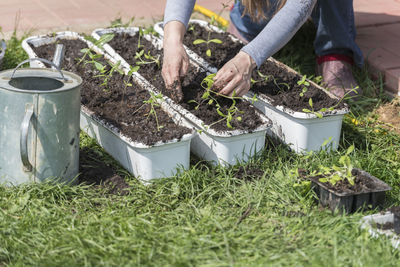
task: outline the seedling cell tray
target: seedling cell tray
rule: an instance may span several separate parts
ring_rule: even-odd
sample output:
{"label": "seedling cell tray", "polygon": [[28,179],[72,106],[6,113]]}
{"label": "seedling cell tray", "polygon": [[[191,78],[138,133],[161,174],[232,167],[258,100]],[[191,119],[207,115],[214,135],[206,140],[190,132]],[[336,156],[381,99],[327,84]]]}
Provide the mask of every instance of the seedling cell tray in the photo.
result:
{"label": "seedling cell tray", "polygon": [[[174,139],[166,142],[159,142],[151,146],[133,141],[128,137],[124,135],[114,126],[103,119],[96,116],[93,112],[83,105],[81,105],[80,120],[81,129],[94,139],[115,159],[126,169],[131,173],[142,180],[147,181],[152,179],[172,176],[176,174],[178,168],[188,169],[190,161],[190,141],[194,136],[194,132],[185,135],[179,140]],[[106,59],[115,64],[115,59],[106,54],[92,43],[86,40],[76,32],[60,32],[50,36],[45,35],[29,37],[23,41],[22,45],[24,49],[28,54],[30,58],[38,58],[32,47],[38,47],[42,45],[53,43],[61,39],[79,39],[83,41],[98,54],[103,54]],[[181,116],[175,112],[166,104],[160,103],[162,109],[168,113],[178,125],[181,125]],[[32,67],[46,67],[40,62],[32,61]]]}
{"label": "seedling cell tray", "polygon": [[[176,103],[168,97],[164,96],[164,102],[168,104],[171,108],[183,116],[184,120],[183,124],[197,131],[191,142],[191,151],[200,158],[210,161],[214,164],[230,165],[239,162],[246,162],[251,157],[258,153],[264,148],[265,142],[265,135],[267,130],[271,124],[270,119],[259,112],[259,115],[263,122],[259,127],[252,131],[248,132],[241,130],[223,131],[216,131],[210,128],[200,119],[186,109]],[[133,36],[138,32],[138,28],[117,28],[113,29],[98,29],[93,31],[92,35],[96,40],[100,39],[102,35],[109,33],[126,33]],[[129,69],[129,64],[119,55],[115,51],[109,44],[103,46],[107,53],[114,56],[117,60],[121,61],[121,65]],[[143,86],[152,92],[158,94],[159,90],[139,74],[135,72],[133,76],[137,76],[138,82],[142,82]],[[149,41],[158,49],[162,49],[162,41],[154,36],[144,35],[144,38]],[[191,61],[192,65],[197,68],[201,68],[195,62]]]}
{"label": "seedling cell tray", "polygon": [[[315,114],[295,111],[283,106],[276,106],[272,104],[274,102],[268,96],[261,94],[257,94],[257,100],[253,105],[263,112],[272,122],[272,127],[266,132],[271,136],[279,139],[297,153],[302,153],[310,151],[318,151],[321,149],[327,149],[336,150],[340,140],[340,135],[343,117],[349,110],[347,106],[342,109],[338,109],[328,112],[323,112],[323,118],[318,118]],[[185,46],[184,46],[190,58],[206,69],[211,72],[215,72],[218,70],[203,58]],[[222,30],[201,20],[190,20],[190,22],[218,33],[223,33]],[[292,73],[299,74],[291,68],[284,64],[270,57],[268,60]],[[163,37],[163,22],[155,24],[154,29]],[[308,80],[308,82],[323,91],[331,97],[336,99],[338,98],[313,82]],[[251,99],[254,95],[254,92],[250,91],[246,96]],[[233,36],[230,38],[235,42],[242,42]]]}
{"label": "seedling cell tray", "polygon": [[329,207],[332,211],[339,210],[351,213],[361,209],[368,208],[375,208],[380,207],[384,204],[385,198],[385,192],[392,188],[379,179],[364,171],[359,169],[354,170],[369,180],[374,185],[376,189],[371,189],[356,193],[354,192],[344,192],[340,193],[328,188],[325,184],[314,178],[307,178],[312,181],[313,188],[318,198],[321,205],[325,207]]}

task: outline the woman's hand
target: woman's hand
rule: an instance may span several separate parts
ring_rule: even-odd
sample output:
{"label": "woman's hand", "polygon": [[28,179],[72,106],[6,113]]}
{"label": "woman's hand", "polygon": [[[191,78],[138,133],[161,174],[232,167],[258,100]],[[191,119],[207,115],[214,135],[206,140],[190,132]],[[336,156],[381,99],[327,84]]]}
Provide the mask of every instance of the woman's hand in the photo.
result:
{"label": "woman's hand", "polygon": [[250,88],[251,84],[251,76],[252,72],[256,66],[255,62],[247,53],[240,51],[234,58],[229,61],[219,70],[214,78],[214,86],[221,94],[229,96],[242,96],[248,92]]}
{"label": "woman's hand", "polygon": [[164,53],[162,71],[162,75],[167,89],[174,90],[176,91],[171,94],[175,100],[179,102],[183,100],[183,96],[181,86],[181,78],[185,76],[188,70],[189,64],[189,59],[187,54],[183,46],[183,36],[186,30],[185,26],[181,22],[175,21],[171,21],[165,25],[164,30],[164,41],[163,43]]}

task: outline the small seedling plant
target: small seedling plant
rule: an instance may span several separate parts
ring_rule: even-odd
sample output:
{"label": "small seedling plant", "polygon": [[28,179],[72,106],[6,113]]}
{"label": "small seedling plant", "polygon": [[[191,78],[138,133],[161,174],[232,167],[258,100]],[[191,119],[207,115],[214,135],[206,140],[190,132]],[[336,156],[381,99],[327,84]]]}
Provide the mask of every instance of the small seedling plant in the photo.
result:
{"label": "small seedling plant", "polygon": [[[107,86],[109,81],[115,72],[124,75],[125,74],[120,67],[120,61],[115,64],[108,62],[107,61],[108,65],[105,65],[95,60],[103,56],[101,55],[94,54],[90,49],[87,54],[90,59],[84,60],[84,64],[93,64],[94,68],[100,73],[93,77],[99,77],[103,78],[103,83],[100,85],[107,87],[103,90],[108,91]],[[164,100],[162,94],[156,94],[150,91],[150,95],[149,99],[143,101],[143,105],[142,105],[136,110],[131,114],[133,115],[141,109],[147,105],[149,105],[150,109],[146,116],[149,117],[153,116],[155,119],[157,131],[160,131],[164,126],[160,124],[156,110],[156,108],[160,106],[159,102]],[[133,66],[135,67],[131,67],[127,75],[129,79],[124,79],[124,83],[122,104],[124,100],[127,92],[127,88],[133,86],[131,82],[131,75],[138,70],[138,66]]]}
{"label": "small seedling plant", "polygon": [[152,30],[144,30],[141,28],[139,28],[138,33],[138,42],[137,47],[138,49],[135,55],[135,60],[136,60],[134,68],[135,68],[135,71],[138,71],[141,65],[152,64],[156,64],[159,69],[161,67],[160,62],[160,55],[156,56],[151,55],[151,53],[149,50],[146,54],[144,48],[144,47],[141,43],[141,41],[145,34]]}
{"label": "small seedling plant", "polygon": [[209,48],[210,43],[220,44],[224,43],[219,39],[215,38],[214,39],[210,39],[211,31],[209,31],[208,34],[207,40],[201,39],[197,39],[193,41],[193,44],[196,45],[202,44],[206,44],[207,47],[206,54],[209,58],[210,56],[211,58],[212,54],[210,47]]}
{"label": "small seedling plant", "polygon": [[[204,104],[213,106],[218,114],[222,118],[207,126],[210,127],[220,122],[225,121],[227,127],[233,130],[232,121],[234,120],[238,121],[242,121],[242,117],[243,116],[239,115],[245,113],[237,107],[237,100],[243,100],[243,98],[235,96],[235,91],[232,96],[226,96],[217,92],[213,90],[214,78],[216,74],[211,74],[204,78],[201,84],[202,88],[206,90],[205,91],[200,98],[202,99],[199,103],[194,100],[190,100],[189,103],[196,103],[195,109],[197,110],[200,106]],[[222,107],[217,97],[221,97],[232,100],[232,104],[223,112]],[[257,100],[257,96],[255,94],[252,99],[253,102]]]}
{"label": "small seedling plant", "polygon": [[309,88],[310,84],[307,80],[307,76],[305,75],[304,75],[301,80],[300,80],[296,83],[301,86],[303,86],[302,90],[303,91],[299,94],[302,98],[307,91],[308,91],[308,86]]}
{"label": "small seedling plant", "polygon": [[[314,103],[311,97],[308,99],[309,108],[304,108],[302,111],[306,113],[310,113],[315,115],[319,118],[323,118],[323,112],[332,111],[341,104],[344,99],[351,93],[353,92],[357,93],[358,86],[345,93],[343,97],[341,97],[337,103],[333,106],[329,107],[324,107],[318,110],[314,110]],[[306,92],[307,92],[310,85],[311,84],[307,81],[307,77],[305,74],[300,81],[297,82],[298,85],[303,86],[302,90],[299,95],[301,96],[299,97],[304,97]],[[316,78],[320,79],[320,76]]]}
{"label": "small seedling plant", "polygon": [[148,117],[153,116],[156,122],[157,131],[160,131],[164,126],[160,124],[156,110],[157,107],[160,107],[160,102],[164,101],[163,96],[161,93],[157,94],[150,92],[150,97],[146,100],[143,101],[143,105],[142,105],[132,113],[132,115],[136,114],[136,113],[147,105],[151,106],[150,107],[150,109],[146,116]]}
{"label": "small seedling plant", "polygon": [[[350,157],[350,155],[354,150],[354,145],[351,145],[347,150],[345,154],[339,158],[339,167],[334,164],[330,167],[322,165],[319,166],[318,169],[313,171],[309,174],[306,175],[309,177],[322,177],[317,180],[323,183],[328,183],[334,187],[340,181],[344,182],[347,181],[352,187],[355,183],[355,178],[352,174],[353,167],[354,167]],[[302,194],[308,194],[311,188],[311,181],[304,179],[305,174],[299,175],[299,168],[294,168],[289,171],[289,176],[296,180],[292,187],[299,189]],[[312,151],[305,157],[308,158],[312,156],[313,152]],[[330,140],[326,140],[324,143],[325,146]]]}
{"label": "small seedling plant", "polygon": [[325,183],[329,183],[333,186],[334,186],[338,183],[337,182],[346,180],[348,181],[350,185],[355,185],[355,180],[354,182],[355,177],[352,175],[353,165],[351,161],[351,159],[349,155],[354,151],[354,145],[351,145],[343,156],[340,157],[339,162],[340,166],[333,165],[332,167],[320,166],[320,170],[318,174],[316,175],[324,175],[325,177],[319,179],[319,181]]}
{"label": "small seedling plant", "polygon": [[[323,108],[317,111],[314,108],[314,104],[312,98],[310,97],[308,101],[309,108],[304,108],[302,111],[306,113],[310,113],[315,115],[319,118],[322,118],[323,116],[323,112],[330,111],[331,111],[335,108],[333,107],[327,108]],[[304,75],[301,80],[297,81],[298,86],[302,86],[302,90],[299,95],[300,97],[304,97],[306,92],[307,92],[310,85],[310,83],[307,79],[307,77],[308,76]]]}
{"label": "small seedling plant", "polygon": [[[114,38],[114,34],[104,34],[97,40],[92,37],[88,36],[85,38],[92,42],[95,46],[101,49],[103,46],[105,44],[109,42]],[[84,55],[80,58],[76,60],[78,61],[77,63],[78,65],[85,61],[88,56],[90,59],[94,59],[96,54],[93,50],[92,48],[88,47],[80,50],[83,54]]]}
{"label": "small seedling plant", "polygon": [[[257,71],[257,73],[261,78],[262,79],[258,80],[251,79],[251,83],[254,84],[260,82],[267,82],[272,81],[279,90],[279,91],[283,93],[284,92],[290,89],[290,88],[289,84],[283,82],[279,83],[274,77],[273,75],[268,75],[264,74],[259,71]],[[285,86],[286,88],[286,90],[283,88],[280,86]]]}

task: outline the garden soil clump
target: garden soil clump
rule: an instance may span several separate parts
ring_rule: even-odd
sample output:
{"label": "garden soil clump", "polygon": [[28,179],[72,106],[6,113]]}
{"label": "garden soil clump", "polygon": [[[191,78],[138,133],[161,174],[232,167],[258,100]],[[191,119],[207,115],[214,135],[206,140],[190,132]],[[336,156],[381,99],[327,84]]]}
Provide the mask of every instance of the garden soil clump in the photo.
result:
{"label": "garden soil clump", "polygon": [[[144,104],[143,101],[147,100],[151,97],[147,91],[131,81],[131,77],[125,76],[116,71],[112,75],[104,85],[105,76],[90,63],[81,62],[78,66],[77,62],[84,56],[80,49],[87,48],[87,44],[80,40],[60,40],[57,42],[65,45],[65,57],[63,63],[63,69],[76,73],[82,78],[81,103],[95,113],[100,118],[104,118],[111,127],[116,126],[122,133],[130,138],[134,141],[143,143],[147,145],[152,145],[160,141],[166,142],[175,139],[179,139],[185,134],[190,133],[189,129],[175,124],[165,111],[156,106],[155,109],[157,115],[157,119],[153,115],[149,115],[151,108],[151,104]],[[56,44],[47,44],[34,49],[37,55],[42,58],[52,60]],[[107,63],[104,58],[96,58],[95,60],[105,66]],[[161,129],[157,126],[157,120],[162,127]],[[132,86],[125,86],[128,82],[132,83]],[[112,69],[109,65],[107,68]],[[90,58],[85,58],[90,61]]]}
{"label": "garden soil clump", "polygon": [[[221,116],[216,112],[215,106],[205,103],[197,107],[197,103],[201,103],[204,90],[201,86],[202,81],[208,74],[204,71],[195,69],[192,65],[187,74],[181,82],[182,85],[183,99],[179,104],[183,107],[191,112],[202,120],[208,125],[221,120]],[[141,37],[140,43],[143,45],[146,55],[149,50],[151,55],[159,59],[159,64],[148,64],[140,65],[138,72],[152,84],[156,88],[171,98],[178,100],[172,93],[175,90],[166,88],[161,73],[162,60],[163,56],[162,51],[158,50],[149,42]],[[237,100],[236,106],[241,112],[235,115],[231,123],[232,127],[236,130],[238,129],[251,131],[257,128],[262,122],[258,115],[258,111],[246,101]],[[115,50],[118,53],[132,66],[136,65],[137,60],[135,56],[138,51],[138,35],[132,36],[128,34],[116,34],[114,38],[109,43]],[[221,104],[221,110],[225,115],[228,108],[232,106],[233,100],[222,97],[216,97],[217,101]],[[218,123],[213,124],[211,128],[217,131],[221,131],[232,130],[227,127],[225,120]],[[240,116],[241,122],[236,118]]]}
{"label": "garden soil clump", "polygon": [[130,187],[122,177],[118,175],[114,169],[110,165],[106,164],[103,160],[99,160],[99,155],[93,150],[89,148],[84,148],[80,150],[80,162],[79,170],[80,174],[78,179],[80,184],[86,184],[98,186],[101,188],[105,188],[108,193],[118,195],[128,195]]}
{"label": "garden soil clump", "polygon": [[[302,97],[300,94],[304,86],[296,84],[303,77],[289,72],[284,68],[271,61],[265,61],[259,69],[254,70],[252,76],[253,80],[257,82],[252,85],[251,90],[257,94],[263,94],[267,96],[272,100],[272,104],[276,106],[281,105],[296,111],[302,112],[305,109],[311,109],[309,105],[309,99],[312,98],[314,111],[318,111],[322,108],[328,108],[337,105],[339,101],[330,97],[323,91],[312,85],[309,86],[307,91]],[[242,43],[232,41],[229,33],[217,33],[206,29],[196,24],[190,24],[187,32],[184,38],[184,43],[187,47],[201,56],[209,63],[219,69],[228,61],[234,57],[244,45]],[[203,43],[195,45],[192,43],[198,39],[206,40],[213,39],[218,39],[222,41],[222,44],[212,43],[207,44]],[[209,47],[212,52],[211,57],[206,56],[206,52]],[[340,109],[344,107],[344,103],[340,103],[336,108]],[[261,77],[259,72],[264,76],[268,76],[268,79]],[[193,30],[190,29],[193,25]],[[210,32],[210,37],[207,36]]]}
{"label": "garden soil clump", "polygon": [[264,175],[264,171],[254,165],[248,165],[244,166],[240,166],[236,172],[234,173],[234,177],[235,177],[241,180],[248,181],[258,180]]}
{"label": "garden soil clump", "polygon": [[[352,173],[354,177],[354,185],[350,184],[347,179],[339,181],[334,185],[328,182],[323,183],[326,187],[338,193],[357,193],[370,192],[374,190],[386,189],[381,187],[381,185],[377,184],[372,180],[364,176],[357,170],[353,168]],[[319,182],[319,179],[325,177],[322,175],[313,177],[309,177],[309,179],[315,182]],[[305,172],[299,170],[303,177],[304,177]]]}
{"label": "garden soil clump", "polygon": [[[243,46],[243,44],[239,42],[234,42],[231,38],[229,33],[217,33],[209,30],[194,23],[190,23],[187,31],[184,37],[183,43],[191,50],[204,58],[208,62],[219,69],[227,62],[235,56],[240,50]],[[206,40],[217,39],[223,42],[221,44],[210,42],[208,45],[205,43],[195,45],[193,42],[199,39]],[[207,49],[211,49],[211,55],[209,58],[206,54]]]}

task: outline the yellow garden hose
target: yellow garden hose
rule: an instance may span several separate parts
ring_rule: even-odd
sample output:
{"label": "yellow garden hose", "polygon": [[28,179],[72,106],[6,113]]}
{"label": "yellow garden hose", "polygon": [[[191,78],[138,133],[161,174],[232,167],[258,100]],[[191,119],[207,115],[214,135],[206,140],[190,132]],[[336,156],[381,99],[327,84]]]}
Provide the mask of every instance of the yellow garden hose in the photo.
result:
{"label": "yellow garden hose", "polygon": [[193,12],[194,11],[196,11],[210,18],[213,17],[214,17],[215,21],[216,21],[221,25],[225,27],[229,25],[229,21],[223,18],[212,11],[201,6],[197,4],[195,4]]}

